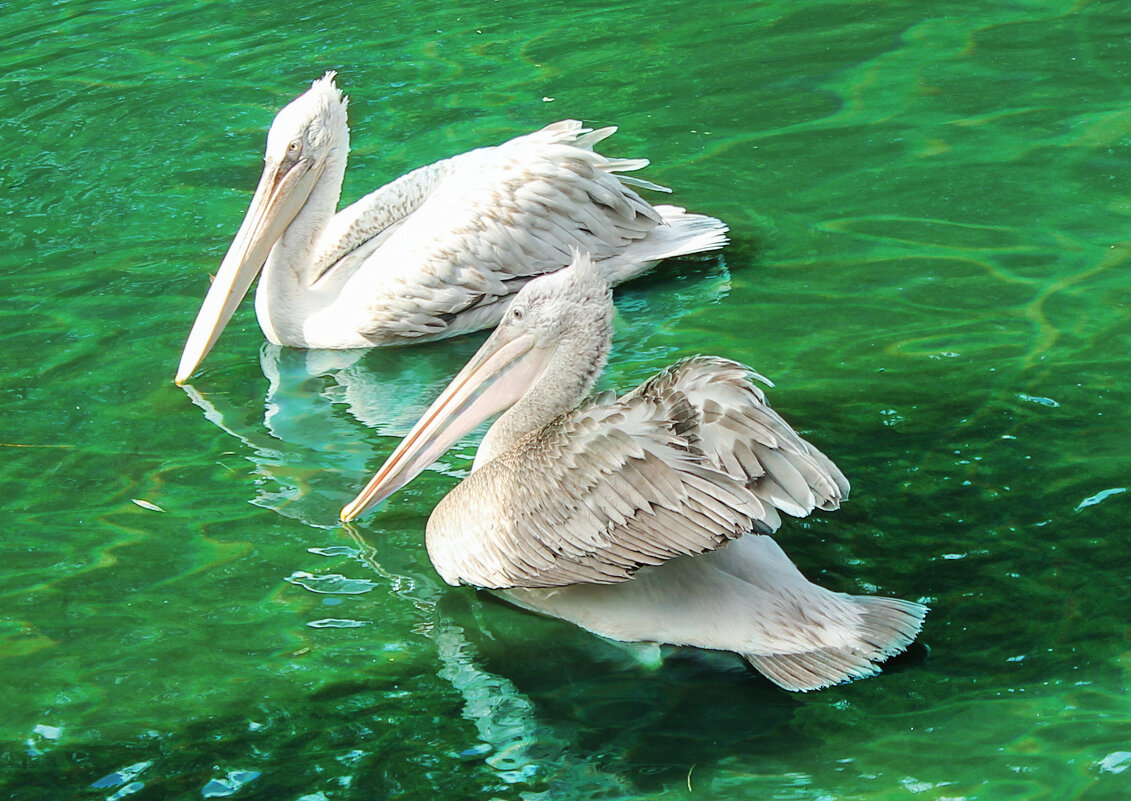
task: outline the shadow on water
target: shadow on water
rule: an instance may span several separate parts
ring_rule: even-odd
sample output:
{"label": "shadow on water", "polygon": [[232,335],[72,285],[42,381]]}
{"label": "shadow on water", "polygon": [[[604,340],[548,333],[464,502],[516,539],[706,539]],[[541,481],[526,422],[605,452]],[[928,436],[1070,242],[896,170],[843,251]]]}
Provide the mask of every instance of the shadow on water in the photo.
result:
{"label": "shadow on water", "polygon": [[[414,587],[409,593],[391,593],[380,605],[409,605],[425,613],[417,629],[433,650],[414,664],[433,666],[422,671],[359,668],[352,679],[337,678],[290,699],[263,694],[250,708],[237,708],[105,746],[93,742],[57,749],[2,756],[13,799],[229,797],[272,799],[305,790],[313,798],[437,797],[562,798],[584,797],[629,798],[639,793],[692,784],[695,774],[706,780],[719,764],[737,756],[780,760],[821,744],[787,731],[804,700],[782,692],[729,656],[675,648],[658,668],[642,665],[633,649],[598,639],[568,624],[533,616],[470,588],[447,588],[412,573],[393,573],[358,533],[345,527],[351,557],[381,578]],[[403,555],[391,555],[399,570],[406,570]],[[380,638],[368,646],[380,658]]]}
{"label": "shadow on water", "polygon": [[[408,431],[427,407],[485,339],[486,332],[407,348],[381,348],[368,351],[304,351],[263,344],[259,362],[267,385],[259,416],[247,399],[230,387],[212,381],[206,390],[187,383],[183,390],[209,421],[239,441],[241,454],[253,463],[256,474],[267,480],[256,485],[254,503],[316,527],[336,526],[337,511]],[[657,318],[669,326],[721,303],[729,292],[730,272],[721,257],[669,262],[617,292],[617,339],[605,384],[623,391],[675,358],[667,345],[657,345]],[[449,456],[432,469],[458,478],[466,474],[465,467],[452,467]],[[474,452],[468,445],[453,450],[457,460]]]}
{"label": "shadow on water", "polygon": [[[99,797],[147,799],[228,797],[268,799],[323,792],[331,798],[478,798],[581,797],[624,798],[709,777],[717,764],[735,756],[781,755],[781,738],[798,703],[741,670],[721,670],[690,655],[677,655],[654,673],[616,667],[616,656],[594,661],[589,649],[570,643],[550,653],[534,643],[505,655],[501,640],[491,658],[476,654],[486,635],[465,629],[442,614],[432,635],[441,664],[438,672],[456,692],[422,703],[421,678],[339,680],[314,692],[297,707],[283,706],[266,697],[257,707],[186,724],[168,733],[151,732],[130,743],[80,745],[19,763],[15,755],[6,759],[5,782],[14,801]],[[800,747],[796,735],[789,736],[791,750]],[[437,745],[464,742],[462,750]]]}
{"label": "shadow on water", "polygon": [[[403,780],[396,773],[413,764],[443,778],[448,793],[505,793],[509,788],[617,797],[691,782],[694,771],[709,777],[715,764],[737,754],[774,753],[799,701],[780,691],[732,656],[675,648],[659,666],[643,664],[641,649],[603,641],[567,624],[534,616],[469,588],[444,588],[438,578],[397,573],[416,568],[394,553],[385,565],[361,533],[345,528],[354,545],[311,550],[355,560],[391,585],[412,584],[418,589],[398,600],[424,610],[428,623],[416,626],[435,650],[435,675],[451,688],[436,698],[436,687],[412,688],[423,676],[337,682],[319,688],[297,711],[265,705],[250,716],[186,728],[162,742],[162,781],[145,784],[145,793],[184,793],[213,781],[241,784],[241,797],[271,797],[272,772],[285,765],[285,787],[313,786],[328,762],[349,766],[347,786],[381,794],[403,793],[420,782]],[[318,529],[334,529],[336,513],[483,340],[481,335],[412,348],[341,352],[292,351],[265,344],[259,360],[267,384],[261,419],[222,387],[204,392],[187,385],[184,391],[212,423],[239,441],[238,450],[261,479],[247,486],[253,503]],[[677,356],[654,341],[655,320],[685,320],[726,299],[731,274],[720,258],[671,263],[617,292],[618,336],[610,379],[624,389]],[[474,449],[465,445],[432,470],[417,501],[370,523],[416,529],[422,550],[423,522],[441,492],[466,473]],[[475,734],[449,734],[446,741],[466,741],[464,750],[443,754],[413,738],[412,718],[420,713],[425,694],[433,713],[457,729],[472,726]],[[259,771],[222,774],[192,762],[193,743],[209,739],[215,766],[255,750],[270,755]],[[633,364],[645,374],[619,374],[616,364]],[[331,620],[326,626],[351,626],[365,621]],[[292,716],[307,718],[301,725],[284,725]],[[790,750],[805,746],[793,735]],[[293,582],[318,593],[310,581]]]}
{"label": "shadow on water", "polygon": [[[1131,58],[1121,3],[723,2],[688,15],[687,4],[403,3],[71,3],[5,6],[5,227],[0,400],[9,432],[0,444],[4,554],[0,584],[0,796],[24,799],[278,798],[311,801],[382,798],[673,798],[1125,800],[1131,778],[1131,631],[1128,624],[1128,305]],[[262,338],[246,303],[189,392],[211,426],[169,381],[194,311],[247,203],[268,124],[281,105],[326,68],[337,68],[353,99],[354,138],[346,201],[411,168],[566,117],[622,126],[608,153],[653,160],[646,177],[676,188],[672,201],[728,221],[733,242],[720,260],[672,262],[618,290],[618,341],[605,386],[630,387],[672,360],[700,349],[741,359],[779,383],[774,403],[846,471],[854,495],[836,515],[794,522],[781,540],[806,574],[833,589],[911,597],[931,604],[920,651],[896,660],[881,677],[804,696],[785,695],[730,663],[677,651],[657,670],[585,632],[440,583],[422,550],[425,517],[471,463],[464,445],[362,522],[365,546],[336,525],[337,513],[482,338],[356,355],[256,352]]]}

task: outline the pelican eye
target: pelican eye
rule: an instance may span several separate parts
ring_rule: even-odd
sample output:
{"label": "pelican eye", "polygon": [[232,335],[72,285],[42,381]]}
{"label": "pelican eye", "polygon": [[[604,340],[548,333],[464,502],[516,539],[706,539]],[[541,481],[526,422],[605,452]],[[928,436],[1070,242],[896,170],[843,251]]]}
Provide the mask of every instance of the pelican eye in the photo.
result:
{"label": "pelican eye", "polygon": [[510,313],[512,320],[519,321],[523,320],[525,313],[524,308],[516,306],[512,308]]}
{"label": "pelican eye", "polygon": [[301,150],[301,140],[294,140],[289,143],[287,150],[288,150],[288,154],[298,154]]}

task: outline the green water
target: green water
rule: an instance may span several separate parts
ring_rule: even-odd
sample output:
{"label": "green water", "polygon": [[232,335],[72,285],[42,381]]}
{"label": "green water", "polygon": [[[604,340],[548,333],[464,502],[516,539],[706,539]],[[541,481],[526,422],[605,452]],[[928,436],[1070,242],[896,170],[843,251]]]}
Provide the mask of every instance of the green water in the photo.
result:
{"label": "green water", "polygon": [[[0,56],[0,276],[0,548],[0,786],[9,798],[514,799],[1123,799],[1131,796],[1128,412],[1131,177],[1131,18],[1118,2],[572,2],[373,2],[0,2],[5,31]],[[674,202],[727,220],[734,242],[720,258],[671,263],[621,292],[610,386],[628,387],[683,354],[718,353],[752,364],[778,383],[771,400],[850,475],[854,496],[840,512],[786,525],[778,538],[808,575],[834,589],[920,599],[933,607],[918,646],[878,677],[806,696],[788,695],[730,660],[677,651],[656,671],[586,633],[440,582],[422,550],[426,514],[470,465],[469,442],[351,532],[335,525],[337,513],[481,339],[353,356],[267,349],[246,303],[187,392],[170,381],[190,323],[252,192],[273,113],[329,68],[349,94],[353,144],[346,201],[418,165],[569,117],[622,127],[604,151],[653,159],[647,178],[676,187]]]}

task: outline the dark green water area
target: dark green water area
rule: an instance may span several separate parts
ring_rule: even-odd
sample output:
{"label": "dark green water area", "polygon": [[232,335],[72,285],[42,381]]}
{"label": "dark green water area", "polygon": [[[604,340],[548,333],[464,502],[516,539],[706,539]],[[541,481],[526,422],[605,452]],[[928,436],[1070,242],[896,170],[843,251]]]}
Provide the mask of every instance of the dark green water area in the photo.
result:
{"label": "dark green water area", "polygon": [[[432,2],[37,1],[0,4],[0,280],[0,795],[13,799],[489,799],[1110,800],[1131,798],[1131,472],[1128,377],[1131,372],[1131,9],[1125,2],[800,2]],[[787,694],[726,656],[675,650],[659,668],[570,625],[521,612],[475,590],[443,585],[424,553],[423,525],[434,504],[470,469],[475,437],[351,530],[336,515],[483,338],[352,354],[267,348],[247,301],[189,387],[171,382],[192,319],[251,196],[273,114],[330,68],[349,95],[353,151],[343,199],[348,202],[414,167],[569,117],[621,128],[603,152],[653,160],[643,176],[675,188],[671,201],[729,222],[733,244],[718,256],[667,263],[618,292],[618,336],[604,386],[627,388],[679,357],[706,352],[745,361],[776,381],[771,401],[850,476],[854,494],[840,511],[785,524],[777,538],[809,577],[835,590],[919,599],[932,607],[918,645],[876,677],[806,695]]]}

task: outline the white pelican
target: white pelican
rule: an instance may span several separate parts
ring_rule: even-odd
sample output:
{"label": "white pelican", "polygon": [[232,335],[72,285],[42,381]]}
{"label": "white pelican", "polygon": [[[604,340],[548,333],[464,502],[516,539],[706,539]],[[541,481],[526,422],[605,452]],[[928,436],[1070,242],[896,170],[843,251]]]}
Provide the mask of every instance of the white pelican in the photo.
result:
{"label": "white pelican", "polygon": [[687,645],[736,652],[774,682],[789,690],[810,690],[877,672],[880,661],[903,650],[919,632],[927,608],[915,602],[835,593],[808,582],[769,535],[780,526],[779,511],[795,516],[837,508],[850,486],[838,468],[769,407],[749,368],[718,357],[697,357],[678,362],[619,399],[610,392],[582,402],[605,363],[612,339],[612,303],[608,281],[587,257],[580,256],[569,268],[529,282],[517,295],[500,326],[427,411],[362,492],[340,514],[346,522],[405,485],[483,419],[507,409],[484,435],[469,476],[439,502],[428,521],[426,539],[430,559],[446,582],[492,589],[521,607],[561,618],[613,640]]}
{"label": "white pelican", "polygon": [[568,265],[572,247],[589,251],[613,285],[640,273],[661,259],[723,247],[727,228],[721,221],[672,206],[651,206],[630,185],[663,191],[667,188],[618,174],[647,166],[646,159],[608,159],[591,149],[617,129],[590,130],[569,119],[493,147],[479,149],[412,171],[336,213],[350,144],[345,99],[330,72],[278,113],[268,133],[264,169],[249,208],[200,309],[184,349],[175,380],[183,384],[202,361],[261,269],[255,304],[259,325],[271,343],[302,348],[356,348],[424,341],[489,327],[498,322],[511,298],[531,277]]}

